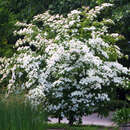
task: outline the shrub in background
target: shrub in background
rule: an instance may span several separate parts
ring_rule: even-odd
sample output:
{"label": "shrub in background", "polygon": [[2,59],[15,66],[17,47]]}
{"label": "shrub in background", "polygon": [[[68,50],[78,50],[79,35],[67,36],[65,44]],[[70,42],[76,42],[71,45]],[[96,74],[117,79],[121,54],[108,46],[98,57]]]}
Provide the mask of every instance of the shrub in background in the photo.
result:
{"label": "shrub in background", "polygon": [[75,9],[80,8],[84,5],[87,5],[88,6],[94,3],[94,4],[97,3],[92,0],[91,1],[90,3],[90,0],[86,1],[88,0],[53,0],[53,2],[49,5],[49,9],[50,9],[52,13],[57,13],[66,15],[66,14]]}
{"label": "shrub in background", "polygon": [[0,0],[0,57],[6,56],[8,57],[12,55],[13,51],[14,51],[13,46],[15,42],[15,40],[13,36],[12,38],[13,33],[12,32],[16,29],[14,24],[16,23],[16,18],[13,14],[13,13],[10,12],[8,8],[5,8],[4,3],[4,1]]}

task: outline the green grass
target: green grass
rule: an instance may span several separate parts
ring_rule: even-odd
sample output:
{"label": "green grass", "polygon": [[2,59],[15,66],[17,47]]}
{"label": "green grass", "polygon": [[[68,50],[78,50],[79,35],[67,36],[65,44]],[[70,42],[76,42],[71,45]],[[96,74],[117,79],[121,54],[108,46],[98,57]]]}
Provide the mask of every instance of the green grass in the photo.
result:
{"label": "green grass", "polygon": [[97,126],[93,126],[87,125],[89,126],[85,125],[81,125],[83,126],[77,125],[70,126],[66,124],[48,124],[48,129],[55,128],[53,129],[60,128],[64,128],[66,130],[118,130],[118,128],[110,127]]}

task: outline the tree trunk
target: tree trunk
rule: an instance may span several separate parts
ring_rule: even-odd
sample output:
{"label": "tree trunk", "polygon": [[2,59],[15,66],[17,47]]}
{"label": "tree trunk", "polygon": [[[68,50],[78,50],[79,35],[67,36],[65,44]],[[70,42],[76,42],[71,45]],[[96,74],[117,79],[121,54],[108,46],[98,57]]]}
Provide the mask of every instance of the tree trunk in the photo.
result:
{"label": "tree trunk", "polygon": [[69,121],[69,125],[72,126],[74,122],[74,116],[70,116]]}
{"label": "tree trunk", "polygon": [[59,116],[58,121],[59,125],[61,122],[61,117]]}

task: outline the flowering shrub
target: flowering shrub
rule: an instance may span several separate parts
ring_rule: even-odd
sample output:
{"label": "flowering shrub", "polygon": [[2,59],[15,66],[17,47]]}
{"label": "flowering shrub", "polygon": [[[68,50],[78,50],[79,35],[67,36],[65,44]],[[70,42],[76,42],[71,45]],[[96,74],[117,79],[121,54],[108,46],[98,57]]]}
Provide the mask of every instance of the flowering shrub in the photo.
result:
{"label": "flowering shrub", "polygon": [[[14,32],[15,35],[19,35],[22,37],[17,40],[15,47],[17,49],[17,53],[13,57],[9,59],[4,58],[0,60],[0,85],[4,84],[5,79],[6,80],[7,90],[7,94],[14,93],[20,93],[25,92],[25,96],[30,100],[33,105],[43,104],[44,108],[55,116],[60,118],[67,117],[71,125],[75,120],[79,120],[84,115],[91,113],[99,107],[104,106],[106,102],[110,101],[114,92],[116,87],[129,88],[130,83],[129,81],[130,71],[117,62],[117,59],[123,56],[120,51],[116,44],[122,37],[118,34],[110,34],[108,30],[114,23],[111,19],[98,19],[103,12],[113,5],[111,4],[105,3],[100,6],[94,7],[96,8],[90,10],[86,8],[81,11],[79,10],[75,10],[71,11],[65,19],[62,15],[50,15],[48,11],[42,14],[35,16],[31,24],[17,22],[17,26],[21,26],[20,30]],[[111,37],[111,40],[108,38]]]}

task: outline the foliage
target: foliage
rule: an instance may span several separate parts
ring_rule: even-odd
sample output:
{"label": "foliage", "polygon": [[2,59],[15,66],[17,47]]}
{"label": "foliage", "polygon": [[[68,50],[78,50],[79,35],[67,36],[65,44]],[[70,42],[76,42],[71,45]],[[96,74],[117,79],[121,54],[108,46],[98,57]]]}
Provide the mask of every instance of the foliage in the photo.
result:
{"label": "foliage", "polygon": [[114,1],[112,0],[51,0],[53,1],[49,3],[49,8],[51,11],[51,13],[56,13],[66,15],[71,11],[75,9],[81,8],[82,6],[86,6],[92,8],[96,6],[100,5],[106,2],[109,2],[114,3]]}
{"label": "foliage", "polygon": [[88,5],[86,6],[91,5],[92,5],[96,3],[96,2],[93,1],[95,0],[91,0],[91,3],[90,0],[86,1],[87,0],[55,0],[49,5],[49,9],[51,10],[51,13],[57,13],[66,15],[66,14],[75,9],[80,8],[84,5]]}
{"label": "foliage", "polygon": [[130,7],[130,3],[129,3],[122,5],[114,9],[113,10],[112,19],[114,20],[116,24],[114,30],[115,28],[118,33],[119,33],[119,32],[123,34],[124,35],[129,39],[130,27],[129,29],[130,21],[130,17],[129,19],[130,13],[129,9]]}
{"label": "foliage", "polygon": [[18,97],[12,96],[14,97],[9,97],[8,99],[4,99],[0,101],[0,129],[7,130],[37,130],[35,129],[41,130],[46,129],[45,119],[46,119],[45,115],[46,114],[41,111],[33,109],[31,105],[30,104],[26,102],[26,105],[22,98],[17,96]]}
{"label": "foliage", "polygon": [[128,124],[126,123],[130,122],[130,108],[123,108],[121,109],[116,111],[113,116],[113,121],[119,125],[120,126],[123,124]]}
{"label": "foliage", "polygon": [[[14,94],[26,93],[26,96],[31,102],[34,106],[43,105],[47,111],[52,113],[53,116],[61,118],[66,117],[70,122],[68,123],[73,124],[76,119],[80,121],[82,116],[89,114],[100,108],[101,114],[107,114],[101,108],[104,108],[107,102],[111,101],[114,96],[116,88],[120,87],[125,88],[129,88],[130,84],[129,79],[130,71],[117,62],[117,59],[123,56],[119,49],[115,43],[119,43],[117,42],[124,37],[116,33],[109,33],[109,27],[114,25],[114,22],[110,19],[102,18],[103,13],[107,13],[113,4],[105,3],[100,6],[97,6],[93,9],[85,8],[81,10],[74,10],[69,13],[66,18],[61,15],[52,15],[47,11],[34,17],[32,22],[30,24],[17,22],[16,25],[21,27],[20,30],[14,32],[15,35],[20,35],[20,37],[15,44],[16,52],[10,59],[6,58],[0,58],[0,65],[0,85],[3,86],[3,83],[7,85],[7,94],[16,93]],[[112,37],[110,41],[108,37]]]}
{"label": "foliage", "polygon": [[16,16],[18,20],[23,20],[27,21],[31,19],[32,17],[33,16],[37,14],[37,13],[41,13],[42,12],[48,7],[49,3],[52,0],[37,0],[39,1],[33,0],[6,0],[3,2],[3,6]]}
{"label": "foliage", "polygon": [[120,63],[124,64],[123,65],[128,67],[129,69],[130,65],[130,44],[127,42],[130,41],[130,34],[129,36],[130,32],[130,9],[129,11],[130,6],[130,2],[127,0],[119,1],[121,0],[115,0],[114,5],[114,7],[112,11],[112,16],[110,16],[113,20],[115,23],[115,27],[114,25],[112,29],[111,27],[111,31],[113,31],[119,33],[120,33],[125,36],[126,40],[127,41],[121,41],[119,45],[119,46],[124,54],[128,55],[129,57],[128,59],[124,58],[121,61],[120,59]]}
{"label": "foliage", "polygon": [[8,9],[3,6],[3,2],[4,1],[0,0],[0,57],[3,56],[8,56],[12,55],[13,50],[12,45],[14,41],[14,38],[12,38],[13,33],[12,35],[12,33],[15,29],[14,25],[16,21],[15,17]]}

